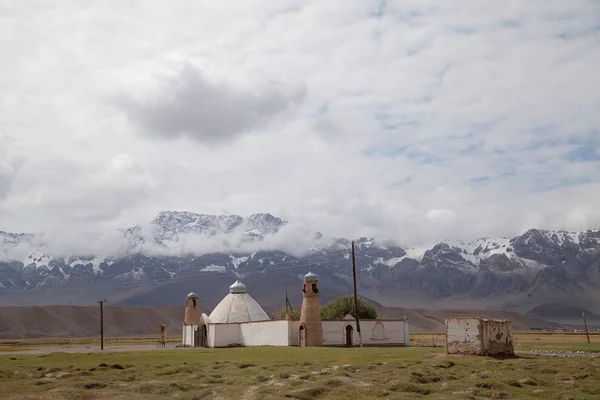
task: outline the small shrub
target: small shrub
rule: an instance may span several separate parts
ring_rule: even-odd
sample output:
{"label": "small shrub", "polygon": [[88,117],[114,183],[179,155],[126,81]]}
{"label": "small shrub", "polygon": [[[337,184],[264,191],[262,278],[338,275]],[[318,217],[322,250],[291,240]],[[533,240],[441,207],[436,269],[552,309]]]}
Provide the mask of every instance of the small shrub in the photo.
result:
{"label": "small shrub", "polygon": [[177,389],[181,391],[188,391],[193,388],[192,387],[190,384],[183,382],[171,382],[169,385],[170,388]]}
{"label": "small shrub", "polygon": [[587,374],[582,374],[584,375],[579,375],[573,376],[573,380],[582,380],[587,378],[591,375]]}
{"label": "small shrub", "polygon": [[286,379],[290,378],[291,374],[290,374],[286,372],[283,372],[279,374],[279,377],[282,379]]}
{"label": "small shrub", "polygon": [[322,387],[316,387],[314,388],[310,388],[298,390],[291,393],[285,395],[286,398],[305,399],[313,399],[327,393],[327,389]]}
{"label": "small shrub", "polygon": [[346,384],[340,379],[330,379],[325,382],[325,385],[329,387],[338,387],[343,386]]}
{"label": "small shrub", "polygon": [[411,375],[411,380],[418,383],[424,384],[438,382],[442,380],[440,376],[432,375],[426,375],[416,372],[412,372]]}
{"label": "small shrub", "polygon": [[503,382],[508,385],[513,387],[522,388],[523,386],[519,381],[513,380],[508,380]]}
{"label": "small shrub", "polygon": [[255,364],[247,363],[243,363],[238,365],[238,368],[243,369],[253,367],[255,366]]}
{"label": "small shrub", "polygon": [[396,382],[389,387],[390,390],[398,392],[414,393],[423,395],[427,395],[433,392],[428,388],[415,385],[409,383],[401,382]]}
{"label": "small shrub", "polygon": [[520,383],[525,384],[531,386],[538,386],[538,382],[534,379],[532,378],[526,378],[519,381]]}
{"label": "small shrub", "polygon": [[496,387],[496,385],[491,382],[478,382],[475,386],[479,388],[486,389],[495,389]]}
{"label": "small shrub", "polygon": [[215,393],[211,390],[207,390],[201,391],[195,394],[190,400],[202,400],[210,397],[214,395]]}
{"label": "small shrub", "polygon": [[446,361],[439,364],[435,365],[435,367],[440,368],[446,369],[454,367],[456,365],[454,362],[450,361]]}
{"label": "small shrub", "polygon": [[98,389],[102,389],[108,387],[108,384],[99,382],[91,382],[83,385],[83,388],[89,390]]}
{"label": "small shrub", "polygon": [[540,371],[543,373],[552,374],[556,374],[560,371],[559,370],[551,368],[545,368]]}
{"label": "small shrub", "polygon": [[175,374],[175,371],[173,370],[165,370],[167,371],[162,371],[157,373],[156,375],[159,376],[170,376]]}
{"label": "small shrub", "polygon": [[164,395],[169,394],[173,391],[169,386],[164,384],[160,382],[145,382],[138,386],[135,391],[143,394],[147,394]]}
{"label": "small shrub", "polygon": [[257,375],[255,378],[257,382],[262,383],[266,382],[270,379],[269,378],[263,375]]}

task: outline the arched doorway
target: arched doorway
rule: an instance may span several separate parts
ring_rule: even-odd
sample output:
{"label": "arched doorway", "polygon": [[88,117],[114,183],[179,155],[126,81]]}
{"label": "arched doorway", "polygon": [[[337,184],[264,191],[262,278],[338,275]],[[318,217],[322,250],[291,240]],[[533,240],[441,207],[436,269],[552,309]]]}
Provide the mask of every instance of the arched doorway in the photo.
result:
{"label": "arched doorway", "polygon": [[348,347],[352,347],[353,345],[353,337],[354,331],[353,326],[349,325],[348,324],[345,328],[345,338],[346,336],[345,345]]}
{"label": "arched doorway", "polygon": [[299,347],[305,347],[306,345],[306,328],[304,324],[301,324],[299,328]]}

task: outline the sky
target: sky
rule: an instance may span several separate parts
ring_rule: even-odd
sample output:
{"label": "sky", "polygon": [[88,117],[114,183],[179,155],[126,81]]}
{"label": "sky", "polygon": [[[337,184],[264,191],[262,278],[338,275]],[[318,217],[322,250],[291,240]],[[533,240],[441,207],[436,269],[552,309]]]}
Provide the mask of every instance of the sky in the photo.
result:
{"label": "sky", "polygon": [[0,231],[47,233],[72,236],[74,245],[84,232],[107,231],[151,221],[162,210],[182,210],[212,214],[267,212],[327,235],[350,237],[373,236],[392,238],[410,246],[451,238],[515,236],[530,228],[581,230],[600,227],[600,1],[397,0],[253,1],[146,0],[87,2],[76,0],[0,1]]}

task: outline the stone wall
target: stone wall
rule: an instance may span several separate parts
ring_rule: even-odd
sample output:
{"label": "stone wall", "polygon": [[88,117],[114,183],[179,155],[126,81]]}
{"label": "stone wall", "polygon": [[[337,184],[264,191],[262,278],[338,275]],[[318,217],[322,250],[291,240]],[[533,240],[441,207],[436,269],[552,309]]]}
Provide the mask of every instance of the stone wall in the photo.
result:
{"label": "stone wall", "polygon": [[486,355],[505,355],[507,356],[514,355],[514,345],[512,335],[512,324],[510,320],[500,320],[482,319],[482,330],[484,347]]}

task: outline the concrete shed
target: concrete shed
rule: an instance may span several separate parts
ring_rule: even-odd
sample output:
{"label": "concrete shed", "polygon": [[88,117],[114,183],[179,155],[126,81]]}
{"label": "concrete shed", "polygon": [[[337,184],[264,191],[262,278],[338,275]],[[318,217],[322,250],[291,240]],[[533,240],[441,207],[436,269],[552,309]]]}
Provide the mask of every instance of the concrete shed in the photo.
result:
{"label": "concrete shed", "polygon": [[455,318],[447,318],[445,321],[446,328],[447,348],[447,354],[460,354],[483,355],[487,356],[502,355],[507,356],[514,355],[514,347],[512,335],[512,320],[488,319],[472,317],[457,317]]}

